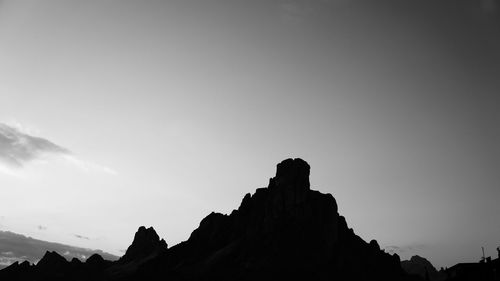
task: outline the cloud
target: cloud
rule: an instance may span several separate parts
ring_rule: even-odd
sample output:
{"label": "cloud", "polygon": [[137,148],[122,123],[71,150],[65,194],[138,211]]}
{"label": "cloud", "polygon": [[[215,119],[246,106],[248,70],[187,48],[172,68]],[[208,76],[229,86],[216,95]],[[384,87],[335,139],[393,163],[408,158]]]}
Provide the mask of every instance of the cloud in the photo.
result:
{"label": "cloud", "polygon": [[37,131],[30,129],[24,127],[17,122],[10,126],[0,122],[0,165],[0,172],[9,175],[21,178],[23,177],[22,168],[28,163],[36,161],[44,160],[43,156],[54,155],[82,171],[87,173],[90,172],[105,173],[111,175],[116,175],[117,173],[114,169],[98,164],[81,159],[73,154],[70,150],[54,143],[44,138],[33,136]]}
{"label": "cloud", "polygon": [[74,234],[73,236],[80,239],[86,240],[90,240],[90,238],[89,237],[77,234]]}
{"label": "cloud", "polygon": [[52,154],[69,155],[70,151],[69,150],[43,138],[30,135],[22,132],[16,128],[10,126],[2,123],[0,123],[0,162],[11,168],[20,168],[30,162],[38,159],[47,154]]}
{"label": "cloud", "polygon": [[0,266],[4,267],[8,266],[17,261],[17,262],[21,262],[24,261],[20,258],[16,257],[10,257],[0,256]]}
{"label": "cloud", "polygon": [[397,253],[401,253],[407,251],[404,248],[396,246],[388,246],[384,247],[384,250],[389,253],[392,254]]}
{"label": "cloud", "polygon": [[42,225],[38,225],[37,228],[38,230],[42,231],[47,230],[47,227]]}
{"label": "cloud", "polygon": [[80,159],[71,155],[64,155],[64,159],[77,167],[81,170],[85,172],[99,172],[108,174],[113,175],[117,175],[117,172],[111,168],[98,164],[83,160]]}
{"label": "cloud", "polygon": [[384,247],[383,249],[387,252],[391,254],[397,253],[398,254],[403,254],[408,253],[406,252],[412,253],[419,250],[426,248],[426,245],[422,244],[414,244],[416,245],[399,246],[393,245]]}

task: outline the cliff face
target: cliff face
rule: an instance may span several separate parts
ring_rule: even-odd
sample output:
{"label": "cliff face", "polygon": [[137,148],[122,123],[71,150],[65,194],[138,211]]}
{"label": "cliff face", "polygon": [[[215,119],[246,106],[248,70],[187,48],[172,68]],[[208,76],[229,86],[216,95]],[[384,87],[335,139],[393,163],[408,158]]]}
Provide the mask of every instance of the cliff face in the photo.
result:
{"label": "cliff face", "polygon": [[148,229],[141,227],[135,235],[134,241],[125,254],[119,261],[112,263],[101,272],[102,280],[409,280],[400,265],[400,261],[397,255],[392,256],[382,251],[374,239],[368,244],[359,237],[348,227],[344,218],[338,214],[336,202],[332,195],[311,190],[309,180],[310,167],[303,159],[287,159],[278,164],[275,177],[270,179],[268,187],[257,189],[253,195],[246,193],[239,208],[228,215],[212,213],[202,220],[198,228],[194,230],[188,240],[168,249],[165,242],[159,238],[152,228]]}

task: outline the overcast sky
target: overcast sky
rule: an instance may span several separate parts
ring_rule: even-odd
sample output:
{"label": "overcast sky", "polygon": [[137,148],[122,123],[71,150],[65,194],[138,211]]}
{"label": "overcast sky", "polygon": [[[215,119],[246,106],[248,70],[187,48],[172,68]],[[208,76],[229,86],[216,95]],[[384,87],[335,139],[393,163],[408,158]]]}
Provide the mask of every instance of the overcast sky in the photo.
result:
{"label": "overcast sky", "polygon": [[419,253],[439,267],[480,259],[482,245],[493,257],[500,242],[500,94],[500,2],[495,0],[454,1],[279,0],[129,1],[4,1],[0,3],[0,228],[42,239],[101,249],[121,256],[139,225],[153,226],[170,246],[186,239],[210,211],[228,213],[239,206],[244,194],[266,185],[275,172],[275,164],[288,157],[300,157],[311,163],[311,188],[333,194],[350,227],[365,240],[377,239],[382,247],[398,252],[403,259]]}

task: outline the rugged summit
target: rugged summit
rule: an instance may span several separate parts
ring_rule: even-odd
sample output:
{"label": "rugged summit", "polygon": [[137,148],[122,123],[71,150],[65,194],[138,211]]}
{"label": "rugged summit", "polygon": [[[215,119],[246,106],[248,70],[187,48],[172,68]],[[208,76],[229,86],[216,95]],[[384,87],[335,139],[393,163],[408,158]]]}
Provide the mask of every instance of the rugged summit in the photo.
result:
{"label": "rugged summit", "polygon": [[175,280],[176,275],[190,280],[332,280],[405,280],[406,276],[400,266],[398,255],[392,256],[381,251],[376,241],[367,244],[348,227],[344,218],[338,214],[336,202],[332,195],[310,190],[309,176],[310,167],[303,159],[287,159],[278,164],[275,177],[270,179],[268,187],[257,189],[255,193],[245,195],[239,208],[228,215],[212,213],[203,220],[187,241],[173,247],[160,258],[144,265],[136,276],[152,280],[157,276],[169,276]]}
{"label": "rugged summit", "polygon": [[73,258],[70,263],[62,256],[55,252],[47,251],[41,260],[35,265],[31,265],[26,261],[20,264],[16,262],[3,270],[0,271],[0,280],[9,280],[30,281],[34,280],[41,281],[49,280],[53,281],[72,280],[78,281],[97,280],[106,280],[104,278],[105,274],[104,269],[109,267],[112,262],[104,260],[100,255],[96,254],[93,255],[84,263],[75,258]]}
{"label": "rugged summit", "polygon": [[43,271],[47,271],[47,272],[55,270],[59,271],[63,269],[67,263],[67,260],[56,252],[53,252],[47,251],[43,257],[37,264],[37,269]]}
{"label": "rugged summit", "polygon": [[141,226],[136,233],[133,240],[132,244],[128,248],[124,256],[119,259],[119,262],[124,263],[144,258],[153,254],[159,253],[164,251],[168,248],[167,244],[164,239],[160,239],[153,227],[146,228],[143,226]]}
{"label": "rugged summit", "polygon": [[309,181],[310,167],[303,159],[286,159],[277,165],[276,175],[270,179],[267,187],[257,189],[254,194],[246,194],[237,210],[228,215],[217,213],[211,213],[201,221],[199,227],[193,231],[188,240],[169,248],[158,236],[152,228],[141,227],[136,233],[132,244],[120,260],[109,264],[104,270],[96,271],[100,276],[92,280],[399,280],[411,280],[402,269],[398,255],[390,255],[380,250],[378,243],[374,239],[368,244],[347,227],[346,219],[338,214],[336,202],[332,195],[311,190]]}
{"label": "rugged summit", "polygon": [[413,255],[409,260],[405,260],[401,262],[401,266],[407,273],[420,276],[422,279],[427,280],[434,281],[438,281],[446,279],[446,273],[437,271],[435,267],[425,258],[421,257],[417,255]]}

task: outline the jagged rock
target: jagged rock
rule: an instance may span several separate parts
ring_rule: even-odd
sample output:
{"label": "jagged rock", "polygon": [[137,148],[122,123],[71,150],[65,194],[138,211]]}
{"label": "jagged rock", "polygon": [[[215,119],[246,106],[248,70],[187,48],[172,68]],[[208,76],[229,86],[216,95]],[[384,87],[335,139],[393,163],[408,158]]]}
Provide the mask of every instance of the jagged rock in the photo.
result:
{"label": "jagged rock", "polygon": [[24,262],[23,260],[23,262],[19,264],[19,269],[21,270],[25,270],[30,268],[33,266],[29,263],[31,262],[29,262],[25,260]]}
{"label": "jagged rock", "polygon": [[301,159],[291,159],[291,158],[283,161],[277,165],[276,176],[270,180],[269,189],[279,189],[281,197],[279,199],[276,203],[281,203],[284,209],[289,210],[294,205],[302,203],[306,199],[306,195],[310,188],[309,176],[310,172],[310,167],[308,163]]}
{"label": "jagged rock", "polygon": [[0,270],[0,280],[27,280],[32,279],[33,275],[33,272],[32,267],[30,263],[26,261],[20,263],[17,261],[2,270]]}
{"label": "jagged rock", "polygon": [[133,241],[126,251],[125,255],[118,260],[122,263],[126,263],[134,260],[138,260],[144,258],[153,254],[157,254],[167,250],[168,246],[164,239],[160,239],[153,227],[146,228],[143,226],[141,226],[136,233]]}
{"label": "jagged rock", "polygon": [[2,273],[12,272],[17,271],[20,267],[20,265],[18,261],[15,261],[15,262],[11,264],[2,270]]}
{"label": "jagged rock", "polygon": [[308,191],[310,187],[309,178],[310,172],[310,168],[309,164],[305,161],[299,158],[294,159],[290,158],[283,161],[277,165],[276,175],[274,179],[276,186],[291,187],[296,187],[304,189]]}
{"label": "jagged rock", "polygon": [[375,240],[371,240],[369,244],[372,248],[372,249],[378,251],[376,250],[380,250],[380,247],[377,241]]}
{"label": "jagged rock", "polygon": [[111,264],[108,261],[104,260],[104,258],[98,254],[94,254],[88,258],[85,263],[86,266],[91,268],[94,270],[102,270]]}
{"label": "jagged rock", "polygon": [[102,264],[105,260],[98,254],[93,254],[87,259],[85,263],[91,265]]}
{"label": "jagged rock", "polygon": [[437,281],[446,279],[446,275],[442,272],[438,272],[434,266],[426,259],[417,255],[413,255],[409,260],[402,261],[401,264],[402,267],[407,273],[420,276],[422,279],[426,280]]}
{"label": "jagged rock", "polygon": [[68,261],[63,257],[56,252],[53,252],[47,251],[41,260],[36,264],[36,268],[41,271],[47,271],[45,272],[55,271],[59,271],[63,269],[68,265]]}

